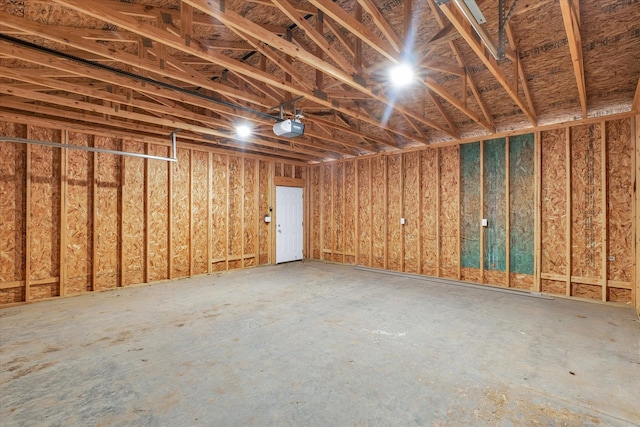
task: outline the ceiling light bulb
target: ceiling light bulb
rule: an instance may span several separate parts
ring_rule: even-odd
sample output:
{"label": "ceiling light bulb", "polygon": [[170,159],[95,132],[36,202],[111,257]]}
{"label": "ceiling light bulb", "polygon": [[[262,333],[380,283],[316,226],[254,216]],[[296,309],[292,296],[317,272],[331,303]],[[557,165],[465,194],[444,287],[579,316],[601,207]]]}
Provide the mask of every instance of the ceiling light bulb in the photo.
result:
{"label": "ceiling light bulb", "polygon": [[414,77],[414,73],[413,69],[410,65],[405,63],[402,63],[397,65],[391,69],[390,74],[391,81],[395,87],[400,87],[405,86],[409,84],[413,81]]}
{"label": "ceiling light bulb", "polygon": [[236,135],[240,138],[242,139],[247,138],[251,135],[251,129],[248,125],[244,124],[243,124],[236,127]]}

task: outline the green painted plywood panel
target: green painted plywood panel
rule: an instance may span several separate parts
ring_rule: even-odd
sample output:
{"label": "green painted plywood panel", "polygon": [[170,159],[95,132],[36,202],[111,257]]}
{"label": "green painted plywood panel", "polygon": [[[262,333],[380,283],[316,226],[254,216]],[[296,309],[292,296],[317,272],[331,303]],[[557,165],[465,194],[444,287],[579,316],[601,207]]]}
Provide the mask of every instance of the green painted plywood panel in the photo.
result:
{"label": "green painted plywood panel", "polygon": [[534,275],[534,237],[535,217],[534,158],[534,134],[527,134],[510,138],[509,144],[510,148],[509,159],[510,195],[510,272]]}
{"label": "green painted plywood panel", "polygon": [[484,269],[489,270],[506,271],[506,169],[505,154],[506,142],[505,138],[484,141],[484,216],[488,221],[488,225],[485,229],[484,250]]}
{"label": "green painted plywood panel", "polygon": [[480,209],[480,142],[461,145],[461,240],[461,266],[471,268],[480,268],[480,240],[481,224],[480,220],[481,216]]}

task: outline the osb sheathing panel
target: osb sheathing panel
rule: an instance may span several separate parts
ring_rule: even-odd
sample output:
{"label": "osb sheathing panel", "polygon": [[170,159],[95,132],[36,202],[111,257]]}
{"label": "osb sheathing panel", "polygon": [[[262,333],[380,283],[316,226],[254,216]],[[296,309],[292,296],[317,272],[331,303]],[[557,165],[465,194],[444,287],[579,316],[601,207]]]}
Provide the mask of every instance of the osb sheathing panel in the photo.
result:
{"label": "osb sheathing panel", "polygon": [[321,189],[320,182],[321,166],[314,166],[310,168],[310,175],[311,211],[310,216],[311,222],[310,226],[311,252],[311,258],[316,259],[321,259],[321,231],[321,209],[322,201],[320,197]]}
{"label": "osb sheathing panel", "polygon": [[463,144],[460,149],[461,167],[461,261],[461,279],[469,281],[481,281],[480,270],[480,235],[481,231],[480,184],[480,142]]}
{"label": "osb sheathing panel", "polygon": [[321,191],[322,195],[321,202],[322,227],[321,236],[322,247],[321,252],[321,259],[328,260],[332,260],[332,254],[333,234],[335,229],[332,220],[333,205],[332,194],[332,190],[333,164],[326,164],[321,166]]}
{"label": "osb sheathing panel", "polygon": [[566,282],[557,281],[553,280],[541,279],[541,291],[547,293],[561,295],[566,295]]}
{"label": "osb sheathing panel", "polygon": [[[608,256],[616,258],[608,263],[608,280],[631,282],[633,278],[633,243],[632,239],[633,215],[633,147],[631,119],[606,122],[607,164],[607,186],[608,208],[607,212],[608,226]],[[622,297],[616,290],[611,296],[617,300]],[[631,301],[629,292],[629,301]]]}
{"label": "osb sheathing panel", "polygon": [[535,217],[535,181],[534,134],[528,134],[509,138],[509,207],[510,243],[509,247],[510,281],[510,286],[523,289],[532,289],[534,281],[534,258],[535,246],[534,239]]}
{"label": "osb sheathing panel", "polygon": [[355,160],[357,164],[358,184],[357,194],[359,206],[357,214],[357,219],[359,226],[357,265],[371,266],[370,254],[371,234],[371,224],[372,204],[370,188],[371,184],[370,167],[371,158]]}
{"label": "osb sheathing panel", "polygon": [[[149,247],[148,260],[149,269],[148,273],[149,281],[168,279],[168,166],[166,162],[154,160],[147,160],[148,174],[148,184],[149,192],[148,199],[149,203],[148,212],[148,235]],[[168,148],[154,145],[149,145],[149,154],[159,156],[165,157],[169,155]]]}
{"label": "osb sheathing panel", "polygon": [[258,229],[258,224],[257,220],[258,216],[257,196],[258,186],[258,169],[257,160],[251,159],[244,159],[244,189],[243,193],[244,201],[243,229],[244,247],[244,254],[251,255],[254,257],[246,258],[244,262],[244,266],[257,266],[256,256],[258,255],[257,241]]}
{"label": "osb sheathing panel", "polygon": [[212,228],[211,243],[213,264],[211,268],[215,271],[220,271],[225,269],[225,262],[227,251],[227,216],[228,204],[227,200],[228,196],[228,175],[227,167],[228,157],[220,154],[213,154],[211,198],[212,210],[211,214]]}
{"label": "osb sheathing panel", "polygon": [[386,187],[386,168],[387,156],[378,156],[371,158],[372,180],[372,222],[372,255],[371,266],[377,268],[385,268],[386,229],[387,218]]}
{"label": "osb sheathing panel", "polygon": [[567,265],[566,252],[566,186],[566,128],[541,132],[542,169],[541,174],[541,273],[566,274]]}
{"label": "osb sheathing panel", "polygon": [[344,205],[345,227],[343,235],[344,240],[343,245],[345,254],[345,258],[344,262],[348,264],[355,264],[356,236],[356,210],[356,161],[352,160],[344,163],[345,184],[344,185],[345,190],[344,195]]}
{"label": "osb sheathing panel", "polygon": [[596,124],[571,128],[571,229],[572,256],[571,267],[573,276],[592,278],[602,278],[602,235],[603,223],[602,200],[602,151],[601,126]]}
{"label": "osb sheathing panel", "polygon": [[602,294],[602,287],[595,285],[591,285],[579,283],[571,283],[571,296],[582,298],[585,298],[597,300],[601,300]]}
{"label": "osb sheathing panel", "polygon": [[[259,205],[258,209],[259,221],[259,265],[264,265],[269,263],[270,244],[271,244],[270,237],[271,223],[265,223],[263,219],[264,215],[273,215],[269,210],[271,203],[269,198],[270,194],[270,190],[269,186],[270,162],[260,160],[259,165]],[[315,203],[315,199],[312,195],[312,203]],[[311,232],[316,232],[312,227]],[[312,240],[314,245],[316,243]],[[314,191],[312,186],[312,192]]]}
{"label": "osb sheathing panel", "polygon": [[[60,243],[59,234],[51,231],[60,229],[60,150],[42,146],[31,146],[31,220],[30,224],[31,242],[31,267],[30,280],[47,279],[59,276]],[[61,131],[29,126],[29,138],[44,141],[61,142]],[[59,295],[58,283],[30,287],[31,289],[30,296],[32,300],[51,297]]]}
{"label": "osb sheathing panel", "polygon": [[402,173],[404,173],[404,209],[405,225],[401,228],[404,233],[404,271],[411,273],[420,273],[420,204],[421,206],[419,175],[420,169],[420,152],[412,152],[404,155],[404,167]]}
{"label": "osb sheathing panel", "polygon": [[[244,168],[242,159],[235,157],[229,157],[229,201],[228,224],[228,255],[231,257],[240,257],[243,253],[242,247],[243,245],[243,209],[242,205],[243,195],[243,172]],[[229,269],[240,268],[242,264],[242,260],[234,260],[229,262]]]}
{"label": "osb sheathing panel", "polygon": [[209,153],[193,150],[191,154],[192,167],[193,171],[192,180],[192,204],[191,208],[192,216],[192,229],[191,233],[192,245],[191,251],[193,256],[192,263],[192,273],[196,275],[208,272],[208,247],[209,243],[207,239],[208,221],[209,179]]}
{"label": "osb sheathing panel", "polygon": [[334,176],[333,183],[333,210],[334,238],[332,250],[333,251],[332,260],[336,262],[343,262],[344,244],[344,219],[345,214],[344,209],[344,163],[338,163],[334,165],[333,172]]}
{"label": "osb sheathing panel", "polygon": [[[96,268],[96,278],[95,289],[102,289],[113,288],[119,286],[119,237],[121,233],[119,220],[121,163],[122,157],[111,154],[97,153],[96,194],[96,216],[95,227],[93,231],[96,244],[95,258]],[[120,139],[95,136],[94,145],[99,148],[114,150],[121,150]]]}
{"label": "osb sheathing panel", "polygon": [[459,258],[458,250],[459,228],[458,220],[459,210],[459,184],[458,180],[459,166],[459,146],[444,147],[440,149],[440,215],[439,219],[440,243],[441,276],[456,279],[457,275]]}
{"label": "osb sheathing panel", "polygon": [[[3,235],[0,241],[0,282],[8,282],[24,280],[24,265],[25,247],[24,243],[25,225],[24,217],[25,209],[25,194],[26,172],[25,168],[26,154],[26,145],[5,142],[0,144],[0,219],[2,223]],[[12,303],[22,301],[24,293],[24,286],[16,286],[12,288],[0,290],[0,304]],[[26,138],[26,126],[0,122],[0,134],[8,136],[22,138]]]}
{"label": "osb sheathing panel", "polygon": [[387,176],[388,210],[387,225],[388,229],[387,248],[387,256],[388,258],[387,269],[392,270],[401,271],[402,243],[402,230],[400,220],[403,214],[402,207],[402,171],[403,167],[401,154],[388,156],[387,160],[388,178]]}
{"label": "osb sheathing panel", "polygon": [[630,303],[632,300],[632,291],[629,289],[609,288],[607,294],[607,301],[615,302],[619,302]]}
{"label": "osb sheathing panel", "polygon": [[[92,221],[93,191],[93,153],[77,150],[68,150],[66,213],[67,219],[66,252],[67,270],[66,293],[70,295],[85,292],[91,290],[92,262],[92,234],[93,225]],[[94,142],[94,137],[83,133],[68,132],[68,139],[70,144],[81,146],[91,146]]]}
{"label": "osb sheathing panel", "polygon": [[[189,184],[190,166],[190,151],[186,150],[178,150],[178,163],[168,163],[171,170],[171,234],[172,278],[179,278],[189,276],[190,262],[189,246],[190,226],[189,216],[190,212],[190,188]],[[206,235],[206,228],[204,230]]]}
{"label": "osb sheathing panel", "polygon": [[439,172],[438,161],[438,149],[429,148],[420,152],[421,159],[420,166],[421,194],[420,199],[422,203],[422,225],[421,229],[422,249],[422,273],[431,276],[438,276],[438,221],[439,213],[437,208],[439,197],[438,176]]}
{"label": "osb sheathing panel", "polygon": [[[146,259],[145,250],[145,160],[133,157],[125,157],[124,162],[123,187],[123,209],[122,242],[124,269],[124,285],[143,283],[145,279],[145,265]],[[145,145],[141,143],[125,140],[123,148],[127,152],[144,153]]]}
{"label": "osb sheathing panel", "polygon": [[483,217],[487,219],[488,225],[484,229],[484,256],[485,282],[497,285],[506,285],[506,275],[497,273],[506,271],[506,174],[505,165],[506,142],[504,138],[484,141],[484,196]]}
{"label": "osb sheathing panel", "polygon": [[292,165],[292,167],[295,167],[295,178],[301,179],[305,178],[305,174],[306,168],[302,166]]}

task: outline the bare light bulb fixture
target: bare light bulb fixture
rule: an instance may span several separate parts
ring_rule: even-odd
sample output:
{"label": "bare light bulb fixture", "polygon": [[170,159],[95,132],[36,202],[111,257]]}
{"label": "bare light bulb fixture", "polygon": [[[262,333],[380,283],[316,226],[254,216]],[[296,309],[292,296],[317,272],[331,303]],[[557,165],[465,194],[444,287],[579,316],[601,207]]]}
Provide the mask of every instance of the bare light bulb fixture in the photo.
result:
{"label": "bare light bulb fixture", "polygon": [[252,131],[248,124],[241,124],[236,127],[236,136],[241,139],[245,139],[249,137],[251,135]]}
{"label": "bare light bulb fixture", "polygon": [[396,87],[403,87],[408,85],[412,83],[414,79],[414,72],[413,67],[409,64],[405,63],[401,63],[391,68],[390,73],[390,77],[392,84]]}

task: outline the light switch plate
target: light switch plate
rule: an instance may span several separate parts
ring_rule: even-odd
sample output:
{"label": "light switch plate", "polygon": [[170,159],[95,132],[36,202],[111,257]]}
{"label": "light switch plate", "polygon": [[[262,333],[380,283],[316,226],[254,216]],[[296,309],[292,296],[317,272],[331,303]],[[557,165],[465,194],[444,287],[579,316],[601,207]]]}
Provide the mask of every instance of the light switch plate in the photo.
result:
{"label": "light switch plate", "polygon": [[482,225],[483,227],[487,227],[488,225],[488,220],[485,218],[483,218],[482,221]]}

